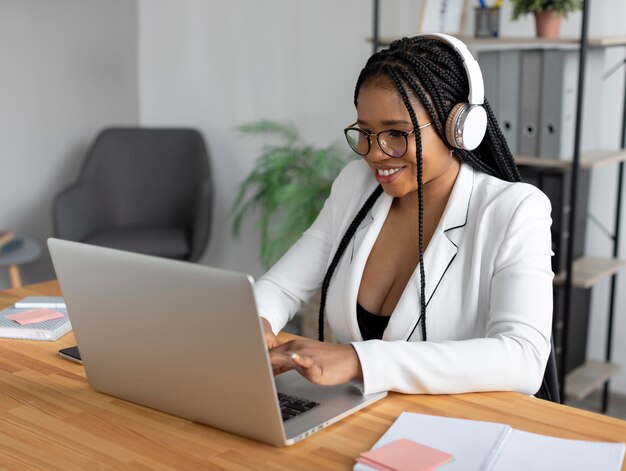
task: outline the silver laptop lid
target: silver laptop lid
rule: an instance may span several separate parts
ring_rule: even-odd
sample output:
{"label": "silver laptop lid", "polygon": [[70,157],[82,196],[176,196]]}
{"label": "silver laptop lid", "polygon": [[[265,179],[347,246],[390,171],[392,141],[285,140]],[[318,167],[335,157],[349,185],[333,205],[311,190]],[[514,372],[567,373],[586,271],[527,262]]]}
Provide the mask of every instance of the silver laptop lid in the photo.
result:
{"label": "silver laptop lid", "polygon": [[84,363],[88,381],[96,390],[228,431],[276,445],[285,444],[285,435],[277,402],[275,386],[254,299],[251,278],[247,275],[176,261],[50,238],[48,245]]}

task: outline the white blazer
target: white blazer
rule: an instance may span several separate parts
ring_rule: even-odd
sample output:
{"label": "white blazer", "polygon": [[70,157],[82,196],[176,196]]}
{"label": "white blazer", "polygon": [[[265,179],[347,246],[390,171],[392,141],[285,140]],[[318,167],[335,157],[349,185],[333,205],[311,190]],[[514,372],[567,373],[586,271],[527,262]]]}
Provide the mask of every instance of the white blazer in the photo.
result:
{"label": "white blazer", "polygon": [[[551,235],[550,201],[532,184],[506,182],[462,164],[445,210],[423,257],[426,284],[427,342],[421,341],[421,327],[415,328],[420,312],[420,279],[418,266],[402,294],[381,340],[363,341],[356,318],[357,296],[365,264],[394,199],[385,193],[381,195],[358,229],[335,271],[328,291],[326,313],[330,326],[341,343],[352,343],[361,361],[365,394],[386,390],[414,393],[440,394],[495,390],[516,391],[533,395],[539,388],[550,350],[552,307]],[[280,331],[297,310],[320,288],[328,266],[346,229],[365,200],[378,185],[370,169],[364,161],[354,161],[347,165],[335,181],[330,196],[313,224],[275,266],[255,284],[255,294],[260,315],[267,318],[275,332]]]}

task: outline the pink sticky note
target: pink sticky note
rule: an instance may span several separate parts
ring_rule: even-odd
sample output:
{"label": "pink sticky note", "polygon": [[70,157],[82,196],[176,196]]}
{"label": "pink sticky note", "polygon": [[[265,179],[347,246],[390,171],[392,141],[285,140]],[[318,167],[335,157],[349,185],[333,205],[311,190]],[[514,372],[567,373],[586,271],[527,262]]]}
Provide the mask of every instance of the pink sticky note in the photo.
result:
{"label": "pink sticky note", "polygon": [[4,316],[11,320],[13,320],[21,325],[36,323],[60,318],[65,317],[63,313],[49,309],[43,308],[39,308],[8,315]]}
{"label": "pink sticky note", "polygon": [[377,449],[367,452],[361,454],[357,461],[381,471],[431,471],[444,464],[448,463],[453,459],[453,455],[444,452],[412,441],[407,439],[399,439]]}

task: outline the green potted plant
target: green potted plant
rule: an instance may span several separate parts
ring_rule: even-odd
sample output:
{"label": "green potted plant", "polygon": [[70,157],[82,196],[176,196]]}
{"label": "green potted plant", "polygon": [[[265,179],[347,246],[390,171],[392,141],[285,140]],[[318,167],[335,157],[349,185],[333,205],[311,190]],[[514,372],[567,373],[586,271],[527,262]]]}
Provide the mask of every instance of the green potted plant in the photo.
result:
{"label": "green potted plant", "polygon": [[[336,143],[325,147],[318,147],[305,143],[293,125],[266,120],[261,120],[239,126],[238,130],[242,135],[263,138],[265,142],[250,174],[241,184],[233,206],[233,233],[239,234],[244,217],[250,213],[261,211],[257,226],[261,235],[261,263],[267,269],[279,259],[314,221],[328,196],[334,180],[350,158]],[[303,309],[298,319],[301,324],[295,332],[312,338],[317,338],[317,312],[320,300],[318,292]],[[333,342],[334,338],[326,321],[327,340]]]}
{"label": "green potted plant", "polygon": [[535,17],[537,36],[543,38],[556,38],[559,36],[561,19],[567,16],[568,13],[582,9],[583,0],[511,0],[513,7],[512,19],[517,19],[522,15],[533,13]]}
{"label": "green potted plant", "polygon": [[241,185],[233,207],[233,233],[239,234],[244,217],[252,211],[261,211],[257,225],[261,235],[261,262],[266,269],[275,263],[314,221],[330,192],[332,183],[350,157],[335,144],[324,147],[317,147],[303,142],[299,132],[293,125],[266,120],[261,120],[239,126],[238,131],[243,135],[263,138],[265,142],[251,172]]}

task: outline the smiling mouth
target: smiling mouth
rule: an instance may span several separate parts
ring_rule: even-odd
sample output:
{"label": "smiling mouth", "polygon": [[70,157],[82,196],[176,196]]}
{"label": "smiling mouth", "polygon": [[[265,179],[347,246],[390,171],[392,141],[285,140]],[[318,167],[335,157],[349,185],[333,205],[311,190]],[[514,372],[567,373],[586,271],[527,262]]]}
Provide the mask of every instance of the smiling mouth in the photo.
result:
{"label": "smiling mouth", "polygon": [[389,176],[394,174],[398,172],[404,168],[405,167],[396,167],[398,168],[385,169],[381,169],[379,168],[375,169],[378,176]]}

